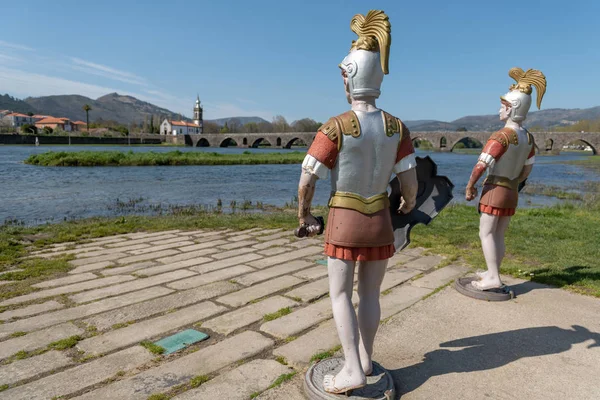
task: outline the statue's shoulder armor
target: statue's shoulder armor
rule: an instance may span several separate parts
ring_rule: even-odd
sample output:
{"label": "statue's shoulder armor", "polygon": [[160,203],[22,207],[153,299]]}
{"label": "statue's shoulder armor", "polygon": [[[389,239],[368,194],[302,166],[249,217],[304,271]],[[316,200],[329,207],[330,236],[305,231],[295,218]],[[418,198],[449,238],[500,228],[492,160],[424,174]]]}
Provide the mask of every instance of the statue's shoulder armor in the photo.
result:
{"label": "statue's shoulder armor", "polygon": [[527,134],[528,140],[528,144],[534,145],[535,147],[535,139],[533,135],[526,129],[525,130]]}
{"label": "statue's shoulder armor", "polygon": [[390,137],[397,133],[401,134],[400,135],[400,141],[404,136],[404,135],[409,133],[408,129],[400,119],[390,114],[385,111],[383,111],[385,123],[384,129],[386,133]]}
{"label": "statue's shoulder armor", "polygon": [[518,135],[516,131],[510,128],[505,127],[497,131],[491,135],[490,140],[494,140],[498,142],[506,149],[510,144],[518,145],[519,141],[518,139]]}
{"label": "statue's shoulder armor", "polygon": [[359,137],[361,133],[360,124],[358,118],[354,112],[350,110],[344,113],[331,118],[318,129],[326,135],[327,135],[329,139],[338,144],[338,150],[341,146],[341,135],[350,135],[354,137]]}

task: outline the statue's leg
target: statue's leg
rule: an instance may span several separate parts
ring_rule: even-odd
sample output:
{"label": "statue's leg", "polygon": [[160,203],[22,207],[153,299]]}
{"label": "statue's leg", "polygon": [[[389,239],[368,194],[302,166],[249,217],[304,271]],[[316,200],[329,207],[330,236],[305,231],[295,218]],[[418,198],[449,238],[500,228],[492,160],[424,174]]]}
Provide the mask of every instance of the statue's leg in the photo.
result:
{"label": "statue's leg", "polygon": [[370,375],[372,371],[372,361],[373,345],[380,321],[380,289],[386,270],[388,260],[380,260],[376,261],[361,262],[358,273],[358,292],[359,296],[358,317],[360,336],[360,358],[363,370],[366,375]]}
{"label": "statue's leg", "polygon": [[502,286],[499,276],[500,259],[498,252],[501,248],[497,243],[498,239],[496,233],[500,217],[485,213],[482,212],[480,222],[480,238],[484,255],[488,269],[486,274],[482,276],[481,280],[472,282],[473,286],[478,289],[483,290],[494,288],[498,288]]}
{"label": "statue's leg", "polygon": [[355,262],[328,257],[328,268],[330,291],[334,320],[344,353],[345,363],[341,371],[334,377],[330,375],[325,376],[324,383],[325,390],[329,392],[342,393],[350,389],[366,385],[366,378],[363,372],[359,356],[359,334],[356,314],[352,302],[353,285]]}
{"label": "statue's leg", "polygon": [[506,249],[505,242],[505,233],[509,225],[511,218],[510,216],[505,216],[503,217],[499,217],[497,225],[495,232],[495,242],[497,247],[496,251],[498,259],[498,266],[500,267],[505,254]]}

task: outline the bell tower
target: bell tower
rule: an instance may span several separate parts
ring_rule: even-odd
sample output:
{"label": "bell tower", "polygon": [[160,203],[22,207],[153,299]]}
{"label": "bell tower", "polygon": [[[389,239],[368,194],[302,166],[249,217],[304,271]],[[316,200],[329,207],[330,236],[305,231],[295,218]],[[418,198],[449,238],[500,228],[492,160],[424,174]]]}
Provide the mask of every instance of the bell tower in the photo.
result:
{"label": "bell tower", "polygon": [[200,103],[199,96],[198,94],[194,109],[194,124],[200,127],[200,133],[204,132],[203,131],[203,110],[201,105]]}

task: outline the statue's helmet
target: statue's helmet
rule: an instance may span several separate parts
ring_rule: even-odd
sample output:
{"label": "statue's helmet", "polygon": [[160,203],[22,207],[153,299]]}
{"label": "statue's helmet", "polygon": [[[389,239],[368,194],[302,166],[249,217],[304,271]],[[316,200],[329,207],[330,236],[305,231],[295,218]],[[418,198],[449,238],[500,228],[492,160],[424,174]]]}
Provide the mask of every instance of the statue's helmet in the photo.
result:
{"label": "statue's helmet", "polygon": [[364,97],[379,97],[384,74],[388,74],[389,53],[391,42],[391,27],[388,17],[382,10],[370,10],[366,16],[359,14],[355,15],[351,21],[350,28],[358,35],[358,39],[352,42],[352,46],[349,53],[338,66],[346,73],[349,94],[352,98],[357,99]]}
{"label": "statue's helmet", "polygon": [[509,76],[515,80],[516,84],[511,85],[508,93],[500,97],[501,101],[509,103],[511,107],[509,118],[516,122],[521,122],[526,119],[528,113],[532,102],[531,96],[532,90],[532,84],[537,89],[537,106],[540,110],[542,100],[546,90],[546,79],[544,75],[541,71],[530,69],[525,72],[520,68],[516,67],[509,70]]}

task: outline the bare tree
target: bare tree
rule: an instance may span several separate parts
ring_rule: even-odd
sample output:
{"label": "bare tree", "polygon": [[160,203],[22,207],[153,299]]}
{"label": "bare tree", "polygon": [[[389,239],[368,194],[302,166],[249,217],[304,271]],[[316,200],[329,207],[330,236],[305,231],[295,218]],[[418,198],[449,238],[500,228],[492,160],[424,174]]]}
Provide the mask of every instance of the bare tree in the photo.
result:
{"label": "bare tree", "polygon": [[278,115],[273,118],[273,122],[272,123],[274,132],[280,133],[281,132],[289,132],[290,130],[290,126],[284,116]]}
{"label": "bare tree", "polygon": [[230,133],[239,133],[242,127],[241,121],[240,120],[236,118],[233,118],[229,120],[227,124]]}
{"label": "bare tree", "polygon": [[220,132],[220,128],[218,124],[213,122],[207,121],[206,120],[203,124],[203,132],[209,134],[218,133]]}
{"label": "bare tree", "polygon": [[270,123],[266,121],[258,123],[258,132],[261,133],[270,133],[274,132],[274,126]]}
{"label": "bare tree", "polygon": [[292,122],[292,129],[297,132],[316,132],[318,129],[322,124],[319,123],[312,119],[306,118],[300,120]]}

